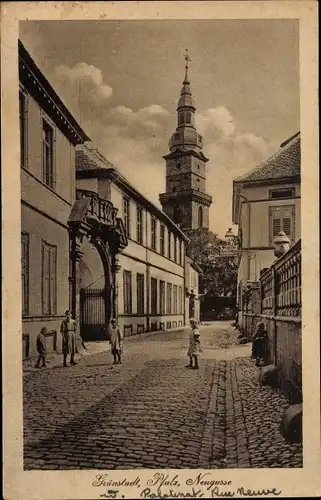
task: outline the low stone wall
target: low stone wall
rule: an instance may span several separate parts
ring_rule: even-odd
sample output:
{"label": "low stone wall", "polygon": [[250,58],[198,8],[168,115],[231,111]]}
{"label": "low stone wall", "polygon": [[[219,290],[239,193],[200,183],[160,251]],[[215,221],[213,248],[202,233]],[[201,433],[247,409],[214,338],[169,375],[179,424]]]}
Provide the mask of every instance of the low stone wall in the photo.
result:
{"label": "low stone wall", "polygon": [[278,369],[278,377],[279,385],[282,391],[286,396],[291,404],[302,403],[302,346],[301,319],[296,317],[284,317],[247,314],[243,314],[240,328],[245,337],[249,340],[252,338],[257,322],[262,321],[265,325],[267,331],[268,341],[268,346],[266,364],[274,364]]}
{"label": "low stone wall", "polygon": [[260,321],[261,321],[261,316],[257,314],[245,313],[243,313],[239,322],[239,328],[244,337],[249,341],[251,341],[254,333],[255,331],[256,324]]}
{"label": "low stone wall", "polygon": [[283,391],[287,396],[291,404],[302,403],[302,327],[300,318],[291,318],[275,317],[276,360],[276,365],[278,368],[278,374],[280,385]]}

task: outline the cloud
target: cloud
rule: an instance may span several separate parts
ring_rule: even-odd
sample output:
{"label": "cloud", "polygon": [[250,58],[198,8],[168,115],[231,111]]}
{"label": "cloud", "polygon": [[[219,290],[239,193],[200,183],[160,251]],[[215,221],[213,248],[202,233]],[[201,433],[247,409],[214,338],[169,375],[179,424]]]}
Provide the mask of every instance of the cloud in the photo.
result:
{"label": "cloud", "polygon": [[[55,75],[64,93],[68,93],[68,103],[77,97],[81,107],[82,126],[92,139],[93,143],[120,171],[138,189],[148,198],[158,204],[158,194],[165,191],[165,163],[162,156],[168,152],[168,141],[175,128],[174,108],[170,113],[165,107],[152,103],[136,110],[117,102],[117,95],[113,95],[113,88],[105,81],[101,69],[81,61],[72,68],[62,65],[57,67]],[[209,158],[207,165],[207,192],[213,196],[213,203],[210,209],[211,229],[222,236],[231,225],[233,179],[246,172],[266,159],[276,150],[262,138],[252,132],[241,131],[237,129],[235,116],[226,108],[221,106],[196,113],[196,124],[198,132],[203,135],[204,152]]]}
{"label": "cloud", "polygon": [[229,110],[223,107],[211,108],[196,115],[197,130],[203,135],[204,153],[209,159],[207,166],[207,191],[213,196],[213,202],[210,209],[211,228],[222,236],[228,227],[232,225],[232,201],[233,179],[245,173],[268,158],[276,149],[276,144],[267,143],[265,139],[252,133],[238,131],[233,117]]}
{"label": "cloud", "polygon": [[235,131],[235,126],[233,118],[229,111],[223,107],[217,108],[210,108],[204,112],[196,114],[196,122],[197,128],[200,134],[205,135],[209,139],[221,140],[225,140],[232,135]]}
{"label": "cloud", "polygon": [[122,105],[109,108],[102,117],[96,115],[95,119],[91,119],[85,123],[85,129],[90,131],[89,134],[94,144],[120,171],[139,190],[150,200],[159,205],[158,195],[165,190],[165,162],[161,156],[167,152],[167,137],[164,132],[168,127],[163,124],[168,120],[169,114],[166,109],[158,105],[151,105],[135,111],[129,107]]}
{"label": "cloud", "polygon": [[68,106],[78,119],[85,120],[91,120],[103,115],[110,105],[110,101],[113,94],[113,88],[105,82],[103,76],[102,71],[98,68],[85,62],[80,62],[71,67],[64,65],[60,65],[55,68],[54,79],[60,94],[65,101],[68,102]]}
{"label": "cloud", "polygon": [[80,62],[71,68],[62,64],[56,68],[56,76],[61,79],[63,83],[65,83],[80,87],[80,92],[84,91],[86,95],[88,93],[94,103],[100,103],[105,100],[110,98],[114,90],[107,84],[103,83],[103,76],[101,70],[92,65],[89,65],[84,62]]}

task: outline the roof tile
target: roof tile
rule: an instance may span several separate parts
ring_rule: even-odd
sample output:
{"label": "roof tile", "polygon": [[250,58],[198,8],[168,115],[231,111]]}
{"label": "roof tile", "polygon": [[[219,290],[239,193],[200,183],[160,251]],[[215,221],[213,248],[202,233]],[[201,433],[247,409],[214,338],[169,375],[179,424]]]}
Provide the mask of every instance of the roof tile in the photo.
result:
{"label": "roof tile", "polygon": [[235,182],[248,182],[293,177],[300,176],[301,164],[300,135],[300,131],[296,135],[283,143],[280,148],[273,156],[244,175],[235,179]]}

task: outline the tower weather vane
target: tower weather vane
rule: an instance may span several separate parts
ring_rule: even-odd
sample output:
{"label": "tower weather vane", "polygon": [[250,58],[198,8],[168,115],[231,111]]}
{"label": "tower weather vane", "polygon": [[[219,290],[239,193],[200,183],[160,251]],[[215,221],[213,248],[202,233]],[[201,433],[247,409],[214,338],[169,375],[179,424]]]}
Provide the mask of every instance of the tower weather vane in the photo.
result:
{"label": "tower weather vane", "polygon": [[191,60],[188,53],[188,49],[185,49],[185,57],[184,55],[185,63],[185,80],[187,80],[188,66],[188,64]]}

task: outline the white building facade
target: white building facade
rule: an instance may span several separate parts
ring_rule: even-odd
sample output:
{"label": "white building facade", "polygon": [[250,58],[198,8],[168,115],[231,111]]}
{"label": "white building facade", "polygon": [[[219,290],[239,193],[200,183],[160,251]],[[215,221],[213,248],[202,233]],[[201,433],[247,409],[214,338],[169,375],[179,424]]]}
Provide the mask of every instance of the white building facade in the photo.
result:
{"label": "white building facade", "polygon": [[262,270],[271,266],[275,259],[273,242],[275,237],[282,231],[288,236],[292,245],[301,238],[301,204],[300,171],[301,158],[300,153],[300,134],[298,133],[283,143],[278,152],[265,162],[233,182],[233,223],[238,224],[239,230],[240,252],[240,262],[238,272],[238,292],[239,308],[243,289],[249,283],[258,281]]}
{"label": "white building facade", "polygon": [[[76,150],[77,189],[97,193],[100,198],[110,201],[122,220],[128,244],[118,255],[117,264],[116,296],[115,315],[126,336],[144,332],[168,329],[183,326],[186,322],[185,299],[185,246],[188,240],[184,233],[173,223],[169,217],[134,188],[98,151],[82,146]],[[86,278],[83,273],[81,279],[81,287],[99,286],[99,271]]]}
{"label": "white building facade", "polygon": [[19,93],[21,192],[21,277],[22,299],[22,341],[23,359],[36,355],[36,338],[42,326],[47,326],[47,352],[59,350],[61,345],[60,324],[65,312],[70,306],[70,279],[68,218],[76,195],[75,162],[75,146],[88,140],[87,136],[64,105],[20,41],[19,44]]}

